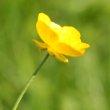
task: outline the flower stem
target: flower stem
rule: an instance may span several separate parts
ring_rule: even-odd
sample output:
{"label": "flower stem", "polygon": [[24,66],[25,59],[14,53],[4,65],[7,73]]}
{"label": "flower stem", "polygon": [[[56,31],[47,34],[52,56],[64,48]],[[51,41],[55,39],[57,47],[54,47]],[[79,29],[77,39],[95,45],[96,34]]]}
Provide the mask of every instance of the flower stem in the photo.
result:
{"label": "flower stem", "polygon": [[29,87],[31,83],[34,79],[36,75],[45,62],[49,56],[49,55],[48,53],[39,65],[35,70],[26,84],[20,94],[12,109],[13,110],[17,110],[19,104],[24,95]]}

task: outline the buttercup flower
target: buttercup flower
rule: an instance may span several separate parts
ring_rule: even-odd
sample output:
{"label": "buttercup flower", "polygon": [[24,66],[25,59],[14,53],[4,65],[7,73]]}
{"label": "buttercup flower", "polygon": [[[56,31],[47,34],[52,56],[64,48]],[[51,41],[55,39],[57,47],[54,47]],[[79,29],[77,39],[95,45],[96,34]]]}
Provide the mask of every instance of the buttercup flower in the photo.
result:
{"label": "buttercup flower", "polygon": [[51,21],[51,20],[46,14],[42,13],[41,12],[38,16],[38,19],[36,24],[36,28],[38,33],[40,37],[43,41],[44,42],[39,42],[39,41],[35,39],[33,40],[37,46],[41,48],[41,49],[45,49],[47,50],[49,54],[53,55],[58,59],[61,61],[66,62],[68,62],[68,58],[64,57],[67,56],[75,57],[83,55],[85,51],[85,49],[90,47],[89,44],[85,43],[82,42],[80,38],[80,32],[78,30],[71,26],[65,26],[61,27],[61,26]]}

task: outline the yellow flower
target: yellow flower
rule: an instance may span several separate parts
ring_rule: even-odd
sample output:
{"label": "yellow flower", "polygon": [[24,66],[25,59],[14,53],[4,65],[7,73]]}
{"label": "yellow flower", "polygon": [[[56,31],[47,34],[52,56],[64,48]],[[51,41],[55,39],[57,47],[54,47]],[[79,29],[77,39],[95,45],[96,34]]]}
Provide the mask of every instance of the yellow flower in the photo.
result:
{"label": "yellow flower", "polygon": [[89,48],[89,44],[81,42],[80,36],[80,32],[78,30],[71,26],[65,26],[61,27],[61,26],[51,21],[49,17],[45,14],[43,13],[39,13],[38,18],[36,25],[36,28],[38,33],[40,37],[43,41],[44,42],[39,42],[39,41],[35,39],[33,40],[37,46],[41,48],[42,49],[47,49],[48,53],[55,56],[55,57],[61,61],[66,62],[68,62],[68,58],[64,57],[67,56],[75,57],[80,56],[84,54],[86,48]]}

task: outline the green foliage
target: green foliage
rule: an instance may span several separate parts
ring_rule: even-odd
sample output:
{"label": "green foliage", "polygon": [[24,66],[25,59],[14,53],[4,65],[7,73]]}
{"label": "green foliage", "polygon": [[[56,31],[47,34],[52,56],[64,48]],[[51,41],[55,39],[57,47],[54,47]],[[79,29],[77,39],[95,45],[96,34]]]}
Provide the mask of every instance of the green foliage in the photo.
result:
{"label": "green foliage", "polygon": [[22,88],[30,76],[33,71],[40,62],[46,53],[41,51],[36,47],[32,41],[35,36],[39,39],[35,28],[36,19],[39,12],[43,12],[50,16],[52,20],[59,24],[64,25],[70,25],[74,26],[81,31],[82,37],[85,41],[91,44],[91,48],[88,50],[84,56],[76,58],[70,58],[68,65],[58,61],[51,56],[46,63],[42,68],[36,78],[36,79],[28,90],[20,104],[19,110],[110,110],[110,70],[109,72],[110,62],[109,52],[110,46],[109,47],[110,39],[110,1],[108,0],[60,0],[56,1],[50,0],[46,1],[46,0],[1,0],[0,3],[0,110],[7,110],[11,109],[19,94]]}

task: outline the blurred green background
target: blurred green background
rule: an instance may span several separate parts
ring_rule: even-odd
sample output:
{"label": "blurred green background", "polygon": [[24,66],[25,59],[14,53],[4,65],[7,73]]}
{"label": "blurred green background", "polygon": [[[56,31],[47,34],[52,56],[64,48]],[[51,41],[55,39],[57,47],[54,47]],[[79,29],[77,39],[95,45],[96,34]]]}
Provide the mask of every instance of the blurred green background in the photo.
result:
{"label": "blurred green background", "polygon": [[109,55],[110,45],[110,1],[108,0],[45,0],[1,0],[0,3],[0,110],[11,110],[12,107],[18,96],[18,95],[33,71],[36,67],[42,60],[46,53],[39,50],[32,41],[33,38],[39,38],[37,34],[35,26],[37,18],[38,13],[43,12],[50,16],[53,21],[61,25],[68,25],[75,26],[81,32],[83,41],[88,42],[91,46],[91,48],[87,50],[85,55],[77,58],[69,58],[69,63],[67,64],[60,62],[51,56],[42,68],[36,78],[31,85],[20,104],[19,110],[110,110],[110,73],[109,69],[110,65],[110,59]]}

